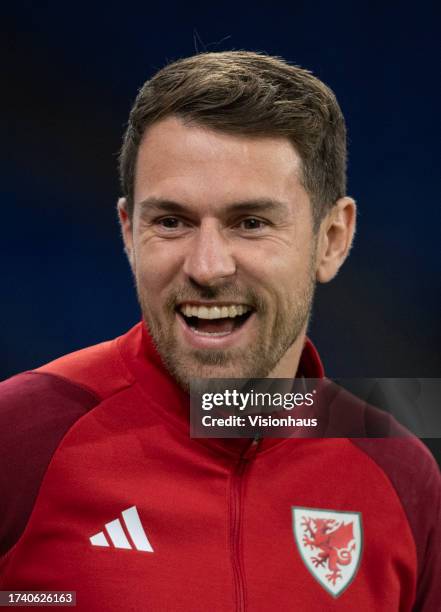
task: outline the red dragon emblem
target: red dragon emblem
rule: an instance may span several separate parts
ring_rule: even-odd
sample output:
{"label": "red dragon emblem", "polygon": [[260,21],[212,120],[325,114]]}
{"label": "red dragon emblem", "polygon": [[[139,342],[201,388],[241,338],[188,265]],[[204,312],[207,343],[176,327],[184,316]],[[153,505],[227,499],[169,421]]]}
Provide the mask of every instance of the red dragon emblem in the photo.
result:
{"label": "red dragon emblem", "polygon": [[329,571],[326,575],[327,580],[335,585],[338,579],[343,578],[339,566],[349,565],[352,560],[352,553],[355,549],[355,542],[350,547],[349,544],[354,541],[353,525],[352,521],[346,525],[343,521],[339,522],[333,519],[310,518],[305,516],[301,518],[304,531],[303,543],[312,550],[319,549],[318,555],[311,558],[312,563],[316,567],[327,565]]}
{"label": "red dragon emblem", "polygon": [[362,531],[361,514],[357,512],[348,512],[300,507],[292,507],[295,540],[303,562],[314,577],[325,589],[335,597],[340,595],[347,588],[354,578],[357,572],[361,558],[362,540]]}

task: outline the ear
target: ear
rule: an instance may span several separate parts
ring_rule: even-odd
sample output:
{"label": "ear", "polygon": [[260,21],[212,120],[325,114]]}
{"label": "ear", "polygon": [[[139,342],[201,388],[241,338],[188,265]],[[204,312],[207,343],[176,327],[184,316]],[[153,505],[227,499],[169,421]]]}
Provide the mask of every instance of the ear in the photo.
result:
{"label": "ear", "polygon": [[117,205],[117,210],[121,228],[125,251],[129,261],[132,271],[134,268],[133,241],[133,233],[132,220],[128,212],[127,203],[126,198],[119,198]]}
{"label": "ear", "polygon": [[356,219],[356,205],[354,200],[348,197],[344,197],[338,200],[322,221],[320,226],[317,246],[316,269],[316,277],[318,282],[324,283],[328,282],[334,278],[347,256],[351,247],[355,231]]}

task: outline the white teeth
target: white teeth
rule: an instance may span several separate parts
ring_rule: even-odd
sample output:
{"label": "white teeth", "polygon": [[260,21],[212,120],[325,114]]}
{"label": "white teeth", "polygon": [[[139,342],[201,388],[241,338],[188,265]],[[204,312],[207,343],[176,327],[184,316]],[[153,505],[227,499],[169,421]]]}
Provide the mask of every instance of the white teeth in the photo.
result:
{"label": "white teeth", "polygon": [[197,318],[210,319],[211,319],[209,309],[204,306],[200,307],[199,307],[197,316],[199,317]]}
{"label": "white teeth", "polygon": [[224,306],[222,306],[221,309],[221,317],[223,318],[227,318],[229,316],[228,307]]}
{"label": "white teeth", "polygon": [[214,306],[200,306],[185,304],[180,307],[181,312],[188,317],[194,316],[203,319],[234,318],[243,314],[250,310],[250,307],[246,305]]}

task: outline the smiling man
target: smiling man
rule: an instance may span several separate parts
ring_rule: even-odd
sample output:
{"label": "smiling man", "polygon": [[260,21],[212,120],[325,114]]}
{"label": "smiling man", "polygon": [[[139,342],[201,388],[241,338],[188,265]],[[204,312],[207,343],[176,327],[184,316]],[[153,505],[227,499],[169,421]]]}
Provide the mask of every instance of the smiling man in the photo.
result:
{"label": "smiling man", "polygon": [[189,385],[193,378],[323,378],[323,365],[306,333],[316,282],[330,282],[348,255],[355,228],[355,202],[346,195],[346,136],[343,116],[331,90],[305,70],[275,58],[251,52],[205,53],[167,65],[141,88],[132,110],[119,159],[123,194],[117,205],[125,248],[133,272],[143,321],[119,338],[64,357],[2,383],[0,397],[1,500],[0,525],[0,587],[8,590],[76,591],[77,608],[87,610],[267,611],[271,609],[313,611],[434,611],[439,609],[440,476],[432,457],[414,437],[368,440],[365,414],[355,398],[348,401],[350,412],[361,422],[354,439],[192,439],[189,435]]}
{"label": "smiling man", "polygon": [[319,227],[315,229],[310,197],[303,183],[302,159],[287,138],[244,134],[228,134],[173,115],[155,123],[145,132],[139,148],[133,191],[134,209],[123,198],[118,205],[126,247],[134,273],[143,314],[161,356],[173,376],[186,388],[194,377],[291,377],[295,375],[303,346],[316,278],[326,281],[334,275],[346,256],[353,235],[355,216],[353,200],[345,197],[338,200]]}

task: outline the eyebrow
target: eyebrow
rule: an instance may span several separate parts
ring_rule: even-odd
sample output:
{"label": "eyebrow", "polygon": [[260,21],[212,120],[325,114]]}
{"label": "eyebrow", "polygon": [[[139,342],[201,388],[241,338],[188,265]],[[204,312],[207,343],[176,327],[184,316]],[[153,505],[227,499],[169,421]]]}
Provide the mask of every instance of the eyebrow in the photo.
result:
{"label": "eyebrow", "polygon": [[[289,207],[287,203],[269,198],[260,198],[256,199],[234,202],[226,205],[224,209],[227,213],[254,212],[262,213],[265,212],[272,212],[289,214]],[[192,207],[188,205],[171,200],[154,197],[150,197],[137,204],[141,208],[141,213],[145,212],[154,213],[187,213],[192,212]]]}

